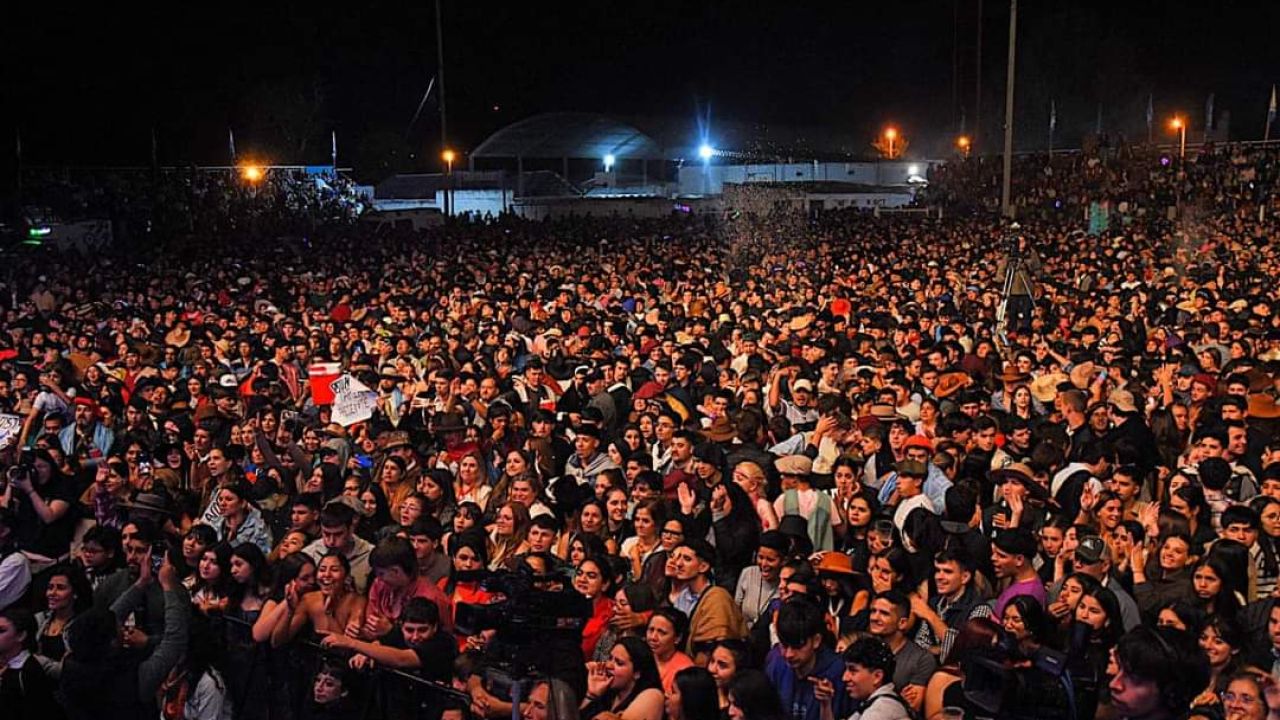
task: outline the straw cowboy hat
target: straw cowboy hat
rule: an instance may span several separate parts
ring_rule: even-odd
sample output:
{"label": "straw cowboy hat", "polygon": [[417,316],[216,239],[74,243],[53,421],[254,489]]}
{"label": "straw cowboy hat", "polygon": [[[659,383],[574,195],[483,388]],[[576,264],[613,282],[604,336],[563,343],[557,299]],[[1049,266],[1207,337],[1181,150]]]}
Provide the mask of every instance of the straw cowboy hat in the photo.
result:
{"label": "straw cowboy hat", "polygon": [[1076,387],[1083,390],[1088,388],[1092,382],[1097,370],[1096,364],[1091,361],[1087,361],[1078,364],[1073,367],[1069,374],[1070,382]]}
{"label": "straw cowboy hat", "polygon": [[970,385],[973,381],[968,374],[964,372],[952,372],[941,375],[935,390],[935,395],[940,399],[946,398],[958,391]]}
{"label": "straw cowboy hat", "polygon": [[1029,386],[1032,396],[1041,403],[1048,403],[1053,401],[1057,394],[1057,389],[1059,385],[1069,380],[1068,374],[1059,372],[1044,374],[1032,380]]}

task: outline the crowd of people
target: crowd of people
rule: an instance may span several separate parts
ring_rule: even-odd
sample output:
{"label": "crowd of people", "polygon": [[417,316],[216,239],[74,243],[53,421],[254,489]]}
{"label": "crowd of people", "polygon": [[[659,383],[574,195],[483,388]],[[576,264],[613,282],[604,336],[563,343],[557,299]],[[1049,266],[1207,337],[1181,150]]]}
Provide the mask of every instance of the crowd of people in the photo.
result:
{"label": "crowd of people", "polygon": [[[1016,235],[985,213],[948,212],[943,219],[836,212],[814,217],[500,220],[371,237],[351,225],[317,229],[304,245],[247,239],[157,250],[145,266],[119,256],[18,258],[0,345],[0,715],[7,718],[426,718],[521,717],[527,720],[952,720],[991,717],[1259,720],[1280,712],[1280,316],[1273,152],[1224,147],[1170,166],[1159,157],[1020,164],[1017,184],[1044,196],[1127,203],[1101,235],[1086,235],[1080,213],[1028,212]],[[985,172],[978,162],[939,169],[930,193],[959,205]],[[377,399],[361,413],[333,407],[328,381],[339,375],[364,384]],[[512,627],[557,605],[523,598],[565,598],[557,625],[538,640]],[[514,668],[497,647],[539,645],[544,661]],[[1025,273],[1016,303],[1001,294],[1012,261]],[[1164,207],[1201,204],[1194,223]],[[1173,196],[1141,195],[1167,176]],[[512,698],[498,669],[522,681]]]}

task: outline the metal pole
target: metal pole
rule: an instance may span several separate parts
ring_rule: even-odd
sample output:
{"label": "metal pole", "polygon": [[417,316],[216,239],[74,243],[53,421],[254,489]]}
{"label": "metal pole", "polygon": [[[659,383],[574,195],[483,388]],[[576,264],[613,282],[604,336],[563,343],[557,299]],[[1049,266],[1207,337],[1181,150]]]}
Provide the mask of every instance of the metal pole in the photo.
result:
{"label": "metal pole", "polygon": [[980,144],[982,130],[981,121],[982,75],[982,50],[983,0],[978,0],[977,5],[976,56],[975,73],[976,77],[975,90],[975,120],[972,145]]}
{"label": "metal pole", "polygon": [[1014,119],[1014,91],[1016,48],[1017,14],[1017,0],[1010,0],[1010,17],[1007,67],[1003,161],[1002,194],[1002,213],[1007,217],[1012,217],[1011,194],[1012,151]]}
{"label": "metal pole", "polygon": [[[447,126],[444,59],[442,19],[441,0],[435,0],[435,11],[438,67],[437,74],[439,89],[438,99],[439,105],[441,148],[441,154],[448,148],[447,139]],[[446,191],[446,217],[450,214],[448,193]]]}

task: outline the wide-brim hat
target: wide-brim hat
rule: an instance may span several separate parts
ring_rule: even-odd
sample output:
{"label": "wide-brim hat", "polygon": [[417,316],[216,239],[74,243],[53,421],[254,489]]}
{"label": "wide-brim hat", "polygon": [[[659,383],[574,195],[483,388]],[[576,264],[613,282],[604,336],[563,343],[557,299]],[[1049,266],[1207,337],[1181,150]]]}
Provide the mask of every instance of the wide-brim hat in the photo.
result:
{"label": "wide-brim hat", "polygon": [[164,340],[166,345],[174,346],[179,348],[184,347],[190,342],[191,334],[188,329],[181,327],[175,327],[165,334]]}
{"label": "wide-brim hat", "polygon": [[379,438],[379,443],[382,450],[388,451],[403,447],[412,447],[408,432],[404,431],[390,431],[382,434]]}
{"label": "wide-brim hat", "polygon": [[851,557],[842,552],[834,551],[823,553],[814,569],[820,575],[824,574],[845,575],[853,575],[854,571]]}
{"label": "wide-brim hat", "polygon": [[1013,463],[990,473],[994,483],[999,484],[1012,481],[1021,483],[1028,491],[1031,497],[1042,502],[1048,502],[1050,498],[1048,489],[1035,480],[1033,472],[1030,467],[1023,463]]}
{"label": "wide-brim hat", "polygon": [[940,399],[947,398],[963,388],[968,386],[972,381],[969,375],[964,372],[953,372],[940,375],[935,391],[935,395]]}
{"label": "wide-brim hat", "polygon": [[466,430],[467,425],[461,415],[457,413],[444,413],[436,417],[432,425],[433,432],[437,433],[460,432]]}
{"label": "wide-brim hat", "polygon": [[1108,404],[1118,410],[1125,413],[1133,413],[1137,410],[1134,397],[1130,391],[1123,389],[1116,389],[1109,394],[1108,399]]}
{"label": "wide-brim hat", "polygon": [[140,493],[132,500],[119,503],[119,506],[131,510],[149,512],[168,515],[170,512],[170,505],[167,497],[158,493]]}
{"label": "wide-brim hat", "polygon": [[1250,418],[1265,419],[1274,419],[1280,417],[1280,404],[1277,404],[1275,397],[1268,393],[1256,393],[1248,395],[1248,415]]}
{"label": "wide-brim hat", "polygon": [[737,429],[732,421],[726,416],[719,416],[713,420],[710,426],[699,432],[701,436],[708,440],[716,442],[726,442],[731,440],[737,436]]}
{"label": "wide-brim hat", "polygon": [[1086,361],[1076,365],[1070,370],[1069,375],[1070,382],[1078,389],[1087,389],[1092,382],[1097,370],[1096,364],[1091,361]]}
{"label": "wide-brim hat", "polygon": [[1030,392],[1035,399],[1042,403],[1053,402],[1058,392],[1057,388],[1064,382],[1069,382],[1069,377],[1065,373],[1054,372],[1044,374],[1033,379],[1029,385]]}
{"label": "wide-brim hat", "polygon": [[1027,373],[1018,371],[1014,369],[1007,369],[995,378],[1000,382],[1006,384],[1014,384],[1025,383],[1031,380],[1031,376]]}

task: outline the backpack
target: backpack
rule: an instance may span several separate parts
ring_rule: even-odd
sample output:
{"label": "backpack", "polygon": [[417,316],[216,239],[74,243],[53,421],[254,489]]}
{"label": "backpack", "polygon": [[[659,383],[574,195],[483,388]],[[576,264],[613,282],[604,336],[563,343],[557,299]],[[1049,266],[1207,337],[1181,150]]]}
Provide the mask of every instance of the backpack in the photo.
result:
{"label": "backpack", "polygon": [[895,690],[894,692],[877,696],[864,706],[860,714],[865,714],[868,709],[878,701],[883,699],[887,699],[899,705],[905,713],[908,720],[921,720],[920,714],[913,709]]}

